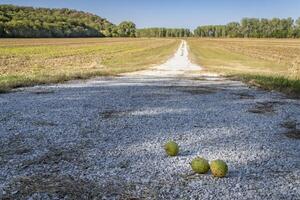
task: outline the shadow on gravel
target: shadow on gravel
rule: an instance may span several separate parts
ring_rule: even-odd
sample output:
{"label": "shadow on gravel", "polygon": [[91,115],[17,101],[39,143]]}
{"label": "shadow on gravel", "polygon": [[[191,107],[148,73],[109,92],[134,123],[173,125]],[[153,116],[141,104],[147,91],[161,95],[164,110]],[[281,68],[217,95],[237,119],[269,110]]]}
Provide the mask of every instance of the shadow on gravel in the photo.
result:
{"label": "shadow on gravel", "polygon": [[15,113],[7,113],[7,114],[0,116],[0,123],[4,123],[8,121],[8,120],[12,120],[11,119],[18,114]]}
{"label": "shadow on gravel", "polygon": [[38,156],[32,157],[31,159],[27,159],[23,161],[20,165],[22,169],[25,169],[30,167],[43,166],[47,165],[54,169],[61,163],[69,163],[82,169],[84,169],[88,168],[89,164],[88,160],[86,158],[84,150],[89,146],[83,142],[82,143],[74,146],[68,147],[50,147],[47,152]]}
{"label": "shadow on gravel", "polygon": [[204,94],[202,95],[208,94],[212,94],[217,92],[221,90],[213,87],[197,86],[164,86],[166,87],[161,87],[161,89],[174,90],[187,93],[194,95],[199,95]]}
{"label": "shadow on gravel", "polygon": [[283,128],[287,129],[284,133],[285,136],[291,139],[300,139],[300,131],[297,127],[297,120],[292,120],[290,119],[285,121],[281,124],[280,124]]}
{"label": "shadow on gravel", "polygon": [[101,115],[103,119],[110,119],[115,118],[122,117],[129,114],[129,113],[133,111],[131,110],[122,111],[120,110],[110,110],[102,112],[99,114]]}
{"label": "shadow on gravel", "polygon": [[257,102],[255,106],[254,107],[254,108],[249,109],[248,112],[258,114],[270,114],[275,113],[276,109],[275,111],[275,106],[278,105],[282,105],[282,103],[277,101],[267,101],[265,102]]}
{"label": "shadow on gravel", "polygon": [[[0,155],[3,159],[0,166],[9,182],[6,185],[4,199],[66,199],[99,199],[106,197],[125,199],[136,199],[165,197],[169,195],[168,186],[181,186],[176,188],[184,192],[190,190],[189,182],[200,180],[203,184],[197,190],[204,192],[201,187],[214,188],[217,194],[220,184],[230,190],[237,182],[242,186],[254,185],[254,190],[259,190],[267,176],[273,180],[268,186],[280,187],[275,180],[284,179],[296,170],[293,166],[284,172],[278,171],[281,161],[287,159],[294,159],[293,155],[287,152],[282,159],[276,152],[285,152],[285,147],[273,144],[285,137],[271,132],[263,132],[253,124],[248,123],[257,116],[234,109],[235,103],[239,104],[238,108],[248,109],[249,104],[254,106],[251,112],[261,114],[274,113],[276,106],[281,102],[271,101],[266,101],[258,96],[251,95],[246,92],[247,88],[243,88],[222,84],[199,86],[179,86],[174,83],[170,86],[152,82],[153,86],[137,85],[106,84],[100,86],[77,88],[67,88],[64,96],[58,96],[55,92],[49,95],[47,102],[43,102],[38,108],[30,101],[23,102],[20,97],[20,105],[27,109],[25,114],[29,115],[33,109],[40,109],[44,115],[52,112],[49,108],[54,108],[58,115],[49,115],[49,118],[58,117],[52,121],[60,121],[67,126],[62,129],[49,121],[37,121],[15,126],[21,131],[26,127],[31,134],[8,138],[9,143],[0,136],[1,146]],[[217,179],[210,179],[211,176],[198,176],[184,177],[172,176],[172,181],[164,180],[156,174],[163,176],[165,168],[152,170],[152,163],[159,164],[163,158],[159,153],[156,143],[162,143],[169,138],[181,138],[180,142],[186,145],[179,159],[202,153],[208,149],[216,156],[225,155],[221,158],[230,162],[230,167],[239,170],[231,170],[228,178],[223,182]],[[132,174],[146,171],[147,166],[155,179],[152,184],[118,180],[124,178],[132,178]],[[272,149],[274,153],[237,164],[237,160],[241,150],[264,154],[264,146]],[[224,92],[224,99],[207,96],[218,92]],[[20,168],[9,163],[12,158],[19,159]],[[36,131],[36,137],[43,134],[44,140],[32,139]],[[290,137],[299,137],[299,132],[289,132]],[[98,169],[116,171],[118,172],[105,174]],[[258,165],[265,166],[266,171],[257,171]],[[232,135],[223,134],[222,130],[231,130]],[[253,99],[265,101],[258,103],[247,101]],[[131,115],[132,111],[141,111],[142,114]],[[176,91],[185,93],[179,99]],[[280,192],[290,193],[289,189],[284,189]],[[76,135],[81,129],[85,134]],[[10,175],[17,171],[16,178]],[[72,98],[68,98],[68,93],[73,94]],[[7,128],[9,134],[15,133]],[[295,127],[292,123],[286,127]],[[9,109],[16,109],[14,104]],[[226,106],[231,109],[223,111]],[[165,166],[169,161],[163,160]],[[258,134],[264,135],[263,140]],[[70,131],[74,127],[75,133]],[[143,192],[137,194],[138,189]],[[249,168],[251,173],[246,174]],[[48,125],[52,128],[46,130]],[[27,153],[31,155],[24,158]],[[240,117],[241,121],[235,122]],[[234,156],[229,155],[234,151]],[[278,166],[273,164],[278,161]],[[33,101],[37,97],[32,96]],[[274,165],[276,169],[270,169]],[[90,142],[84,143],[85,139]],[[71,174],[70,176],[61,174]],[[265,118],[260,120],[269,120]]]}
{"label": "shadow on gravel", "polygon": [[238,97],[238,98],[242,100],[245,99],[255,99],[255,96],[247,93],[245,92],[241,92],[239,93],[234,93],[232,94]]}
{"label": "shadow on gravel", "polygon": [[[95,183],[83,180],[69,176],[62,175],[48,174],[36,174],[36,175],[24,177],[20,177],[14,180],[8,185],[6,189],[7,195],[4,195],[3,200],[27,199],[31,198],[36,199],[100,199],[104,195],[105,188],[101,188]],[[106,188],[107,191],[111,188]]]}
{"label": "shadow on gravel", "polygon": [[284,133],[288,138],[295,139],[299,140],[300,138],[300,130],[298,129],[291,129],[293,130],[288,130],[288,131]]}
{"label": "shadow on gravel", "polygon": [[[4,200],[39,199],[61,199],[72,200],[79,199],[83,200],[98,199],[144,199],[146,198],[157,199],[158,197],[157,191],[144,185],[135,183],[127,182],[120,180],[113,180],[109,181],[104,184],[99,184],[94,181],[86,180],[76,177],[66,175],[52,174],[35,174],[37,175],[20,177],[14,180],[7,185],[6,190],[6,194],[1,198]],[[137,187],[143,188],[143,191],[138,194],[134,194]],[[157,187],[163,187],[161,185]]]}
{"label": "shadow on gravel", "polygon": [[36,120],[38,121],[33,121],[32,124],[36,126],[47,126],[51,127],[58,126],[58,124],[56,124],[56,123],[45,120]]}
{"label": "shadow on gravel", "polygon": [[48,152],[41,156],[39,156],[30,160],[24,161],[22,165],[23,168],[25,168],[36,165],[56,165],[63,161],[67,162],[71,162],[75,165],[74,161],[78,162],[78,157],[80,157],[78,150],[72,149],[50,149]]}
{"label": "shadow on gravel", "polygon": [[10,136],[8,141],[1,141],[0,158],[0,166],[4,165],[9,162],[10,158],[11,159],[15,156],[21,156],[25,154],[30,153],[32,150],[32,148],[28,145],[25,144],[25,137],[24,139],[21,135],[17,135],[15,136]]}
{"label": "shadow on gravel", "polygon": [[165,93],[159,92],[151,92],[144,94],[140,94],[132,95],[132,98],[139,98],[143,99],[144,98],[156,100],[154,99],[166,99],[172,95],[170,95]]}
{"label": "shadow on gravel", "polygon": [[52,94],[56,92],[53,90],[37,89],[32,91],[31,90],[31,94],[40,95]]}

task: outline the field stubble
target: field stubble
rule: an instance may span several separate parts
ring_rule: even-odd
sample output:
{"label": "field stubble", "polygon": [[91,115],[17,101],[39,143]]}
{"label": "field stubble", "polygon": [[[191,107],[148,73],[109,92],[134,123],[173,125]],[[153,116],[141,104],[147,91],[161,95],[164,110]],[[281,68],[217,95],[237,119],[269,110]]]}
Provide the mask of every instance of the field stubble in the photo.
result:
{"label": "field stubble", "polygon": [[116,75],[120,73],[129,72],[144,69],[150,65],[160,63],[166,60],[176,49],[179,44],[179,40],[169,39],[130,39],[126,38],[108,39],[91,38],[87,39],[81,39],[6,39],[0,40],[0,91],[7,91],[13,88],[25,86],[30,86],[38,84],[53,83],[61,82],[73,79],[79,79],[88,78],[93,76],[110,75]]}
{"label": "field stubble", "polygon": [[194,61],[205,67],[206,70],[216,72],[224,75],[231,76],[266,89],[274,89],[291,94],[299,96],[300,92],[300,40],[292,39],[190,39],[189,43]]}

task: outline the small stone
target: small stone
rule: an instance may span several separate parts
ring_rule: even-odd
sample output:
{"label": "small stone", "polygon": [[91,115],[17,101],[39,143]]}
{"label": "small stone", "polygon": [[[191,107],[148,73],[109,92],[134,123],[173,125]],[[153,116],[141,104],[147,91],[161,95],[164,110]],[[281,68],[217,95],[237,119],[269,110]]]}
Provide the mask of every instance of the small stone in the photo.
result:
{"label": "small stone", "polygon": [[14,191],[10,194],[14,195],[18,193],[20,191]]}

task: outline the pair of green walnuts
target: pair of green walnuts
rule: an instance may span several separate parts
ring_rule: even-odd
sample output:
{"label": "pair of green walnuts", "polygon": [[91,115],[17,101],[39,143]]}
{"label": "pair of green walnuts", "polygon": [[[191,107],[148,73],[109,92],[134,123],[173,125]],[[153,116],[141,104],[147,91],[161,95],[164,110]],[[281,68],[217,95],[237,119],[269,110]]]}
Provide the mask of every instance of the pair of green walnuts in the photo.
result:
{"label": "pair of green walnuts", "polygon": [[[197,173],[200,174],[204,174],[211,170],[213,176],[221,178],[226,176],[228,172],[228,167],[226,163],[224,161],[220,160],[215,160],[210,163],[205,159],[200,157],[199,157],[192,160],[191,165],[192,170]],[[179,145],[173,141],[170,141],[166,143],[164,147],[166,152],[169,156],[177,156],[179,152]]]}

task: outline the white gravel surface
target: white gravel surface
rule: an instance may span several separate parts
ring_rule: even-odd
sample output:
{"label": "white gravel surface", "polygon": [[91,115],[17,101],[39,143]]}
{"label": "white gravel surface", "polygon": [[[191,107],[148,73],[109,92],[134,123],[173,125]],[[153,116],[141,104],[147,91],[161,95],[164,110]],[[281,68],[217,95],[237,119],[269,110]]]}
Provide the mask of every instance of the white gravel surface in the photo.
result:
{"label": "white gravel surface", "polygon": [[[268,92],[248,87],[240,82],[228,80],[208,74],[204,75],[192,76],[190,72],[201,69],[188,60],[188,46],[184,41],[175,56],[166,63],[148,70],[119,77],[98,78],[86,81],[75,81],[63,84],[20,89],[15,92],[0,95],[0,199],[221,199],[300,199],[300,141],[297,134],[284,134],[289,131],[297,130],[297,124],[300,120],[300,101],[286,97],[276,92]],[[213,178],[211,174],[203,175],[194,175],[188,163],[199,155],[209,160],[222,159],[229,164],[229,175],[224,179]],[[162,147],[164,143],[171,139],[177,141],[181,149],[179,157],[167,157]]]}

